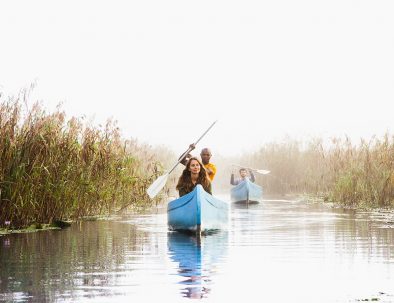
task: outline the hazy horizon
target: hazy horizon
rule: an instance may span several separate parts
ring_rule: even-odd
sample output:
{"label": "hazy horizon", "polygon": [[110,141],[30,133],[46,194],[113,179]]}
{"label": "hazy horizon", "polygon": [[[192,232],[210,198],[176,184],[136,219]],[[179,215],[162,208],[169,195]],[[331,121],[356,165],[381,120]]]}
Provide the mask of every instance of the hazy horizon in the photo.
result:
{"label": "hazy horizon", "polygon": [[254,1],[204,1],[196,2],[172,1],[162,2],[153,0],[141,2],[115,1],[110,2],[70,1],[62,3],[49,1],[23,1],[2,3],[1,8],[0,30],[3,46],[0,50],[0,93],[11,95],[35,82],[32,98],[40,101],[51,112],[60,101],[67,115],[93,117],[95,124],[103,124],[109,117],[117,121],[124,138],[132,137],[152,145],[164,145],[178,153],[183,151],[202,134],[213,121],[219,121],[196,148],[210,146],[214,154],[229,156],[256,149],[266,142],[282,140],[286,135],[296,139],[306,139],[316,136],[324,138],[347,135],[354,139],[361,137],[367,138],[393,131],[393,121],[390,109],[394,99],[394,35],[393,2],[345,1],[318,2],[314,1],[278,1],[274,2]]}

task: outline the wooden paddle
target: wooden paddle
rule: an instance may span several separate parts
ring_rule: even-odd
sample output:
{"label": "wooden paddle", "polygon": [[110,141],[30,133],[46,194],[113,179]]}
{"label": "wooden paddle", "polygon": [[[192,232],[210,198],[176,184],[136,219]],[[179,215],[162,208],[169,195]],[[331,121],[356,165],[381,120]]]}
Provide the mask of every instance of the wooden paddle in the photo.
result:
{"label": "wooden paddle", "polygon": [[[152,200],[162,189],[165,185],[168,179],[169,175],[176,167],[182,160],[186,154],[187,155],[192,149],[189,145],[189,147],[182,155],[179,159],[170,170],[161,176],[156,179],[149,187],[147,190],[147,193]],[[214,125],[217,121],[214,121],[210,126],[201,136],[194,144],[195,147],[197,144],[206,134]]]}
{"label": "wooden paddle", "polygon": [[265,174],[269,174],[270,172],[269,170],[257,169],[250,168],[243,166],[235,164],[232,165],[242,168],[243,168],[254,171],[255,172],[265,175]]}

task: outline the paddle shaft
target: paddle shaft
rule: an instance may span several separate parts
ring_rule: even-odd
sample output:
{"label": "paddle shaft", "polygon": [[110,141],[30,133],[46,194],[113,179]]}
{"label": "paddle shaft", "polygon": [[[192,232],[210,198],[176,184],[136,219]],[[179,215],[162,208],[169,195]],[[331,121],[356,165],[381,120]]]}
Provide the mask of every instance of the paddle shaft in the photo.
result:
{"label": "paddle shaft", "polygon": [[231,164],[238,167],[247,169],[261,174],[268,174],[270,171],[267,170],[255,169],[243,166],[242,166],[235,164]]}
{"label": "paddle shaft", "polygon": [[[177,163],[171,168],[167,174],[169,175],[177,166],[183,159],[185,155],[187,155],[192,149],[190,146],[182,155],[179,159]],[[200,137],[194,144],[194,145],[198,145],[197,144],[208,132],[214,125],[218,121],[214,121],[210,126]]]}
{"label": "paddle shaft", "polygon": [[[147,190],[148,196],[152,199],[156,196],[165,185],[167,181],[169,175],[189,152],[193,149],[190,145],[189,147],[182,155],[174,166],[167,172],[163,175],[158,178],[151,184]],[[215,121],[202,135],[194,144],[194,146],[200,141],[213,126],[217,121]]]}
{"label": "paddle shaft", "polygon": [[243,168],[248,170],[257,171],[257,169],[255,169],[243,166],[237,164],[233,164],[231,165],[236,166],[240,168]]}

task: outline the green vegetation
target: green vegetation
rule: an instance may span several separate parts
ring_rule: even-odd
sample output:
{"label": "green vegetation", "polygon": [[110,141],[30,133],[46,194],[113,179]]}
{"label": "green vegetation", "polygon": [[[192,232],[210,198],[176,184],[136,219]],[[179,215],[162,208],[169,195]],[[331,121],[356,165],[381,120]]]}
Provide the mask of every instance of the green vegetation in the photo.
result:
{"label": "green vegetation", "polygon": [[26,111],[20,100],[26,99],[25,95],[20,98],[4,100],[0,100],[0,228],[14,229],[26,227],[32,224],[51,224],[59,221],[74,220],[87,216],[110,214],[125,208],[142,206],[151,204],[145,190],[162,171],[155,155],[159,153],[148,146],[139,144],[134,140],[122,140],[117,124],[109,120],[103,129],[87,125],[82,118],[66,119],[65,113],[58,109],[53,113],[47,113],[37,104]]}

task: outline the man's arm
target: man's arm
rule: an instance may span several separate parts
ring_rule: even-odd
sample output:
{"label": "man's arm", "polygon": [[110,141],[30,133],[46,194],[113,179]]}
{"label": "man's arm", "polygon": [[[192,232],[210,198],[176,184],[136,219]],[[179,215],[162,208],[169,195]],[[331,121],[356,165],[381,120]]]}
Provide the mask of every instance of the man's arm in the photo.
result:
{"label": "man's arm", "polygon": [[204,165],[204,167],[211,181],[213,181],[214,178],[216,174],[216,166],[214,164],[210,163],[207,164],[209,165]]}
{"label": "man's arm", "polygon": [[237,183],[234,178],[234,173],[232,173],[231,176],[230,184],[233,185],[237,185]]}
{"label": "man's arm", "polygon": [[250,177],[250,181],[254,183],[255,181],[255,177],[252,171],[250,169],[249,171]]}

